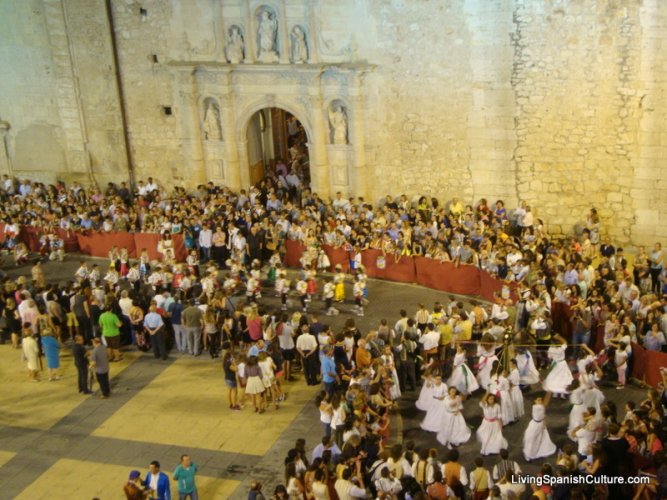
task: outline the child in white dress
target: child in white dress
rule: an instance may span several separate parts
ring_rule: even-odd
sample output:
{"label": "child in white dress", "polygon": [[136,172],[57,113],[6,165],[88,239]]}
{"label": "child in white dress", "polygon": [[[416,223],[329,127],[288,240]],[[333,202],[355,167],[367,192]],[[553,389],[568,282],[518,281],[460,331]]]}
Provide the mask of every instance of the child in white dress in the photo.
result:
{"label": "child in white dress", "polygon": [[423,380],[423,384],[421,389],[420,394],[415,404],[418,409],[422,411],[427,411],[433,404],[435,400],[433,398],[434,377],[429,374],[425,374],[427,375],[422,376]]}
{"label": "child in white dress", "polygon": [[461,398],[456,388],[450,387],[448,393],[443,402],[444,411],[437,436],[437,440],[442,444],[450,448],[464,443],[469,440],[471,433],[462,414],[463,406]]}
{"label": "child in white dress", "polygon": [[480,455],[498,454],[501,449],[507,448],[508,444],[506,439],[502,436],[502,423],[501,408],[494,395],[487,392],[480,404],[483,411],[483,419],[481,424],[477,431],[476,436],[481,445]]}
{"label": "child in white dress", "polygon": [[440,425],[445,409],[444,399],[447,393],[447,386],[442,381],[441,376],[437,375],[435,378],[432,397],[434,402],[427,411],[424,421],[421,424],[421,428],[430,432],[438,432],[440,429]]}
{"label": "child in white dress", "polygon": [[540,379],[539,372],[536,368],[532,354],[527,348],[522,352],[516,354],[516,362],[520,377],[520,386],[527,386],[538,383]]}
{"label": "child in white dress", "polygon": [[453,362],[453,369],[450,377],[447,382],[448,387],[457,389],[464,397],[469,395],[479,388],[479,383],[466,363],[466,352],[461,344],[457,344],[455,356]]}
{"label": "child in white dress", "polygon": [[545,421],[545,407],[541,398],[537,398],[534,403],[532,409],[532,418],[524,434],[523,443],[523,454],[527,461],[549,456],[554,454],[557,448],[550,438]]}
{"label": "child in white dress", "polygon": [[574,379],[571,372],[565,357],[567,346],[566,340],[557,335],[553,337],[559,344],[552,345],[548,351],[548,356],[552,361],[552,366],[543,384],[544,390],[549,392],[555,396],[563,399],[567,399],[567,389]]}
{"label": "child in white dress", "polygon": [[479,356],[477,368],[478,369],[477,376],[477,380],[480,386],[484,389],[488,387],[492,372],[493,362],[498,360],[498,359],[495,353],[495,345],[492,343],[480,343],[478,346],[477,355]]}
{"label": "child in white dress", "polygon": [[520,385],[520,375],[516,359],[510,359],[510,372],[508,376],[508,380],[510,384],[510,396],[512,403],[515,420],[521,418],[524,414],[524,400]]}

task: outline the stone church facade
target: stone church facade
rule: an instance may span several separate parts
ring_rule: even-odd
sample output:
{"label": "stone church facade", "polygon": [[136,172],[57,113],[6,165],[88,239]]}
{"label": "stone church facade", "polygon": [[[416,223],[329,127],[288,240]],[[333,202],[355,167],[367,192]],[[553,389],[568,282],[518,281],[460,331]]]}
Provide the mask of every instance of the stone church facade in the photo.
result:
{"label": "stone church facade", "polygon": [[266,107],[280,107],[296,116],[307,132],[313,188],[325,197],[338,191],[376,201],[388,194],[427,195],[473,203],[480,198],[503,199],[509,207],[525,199],[554,232],[568,233],[593,205],[602,217],[604,231],[620,243],[649,244],[667,233],[667,2],[659,0],[142,0],[8,0],[0,3],[0,139],[0,173],[52,182],[56,178],[102,183],[153,176],[165,185],[193,186],[209,180],[237,188],[249,185],[247,130],[252,114]]}

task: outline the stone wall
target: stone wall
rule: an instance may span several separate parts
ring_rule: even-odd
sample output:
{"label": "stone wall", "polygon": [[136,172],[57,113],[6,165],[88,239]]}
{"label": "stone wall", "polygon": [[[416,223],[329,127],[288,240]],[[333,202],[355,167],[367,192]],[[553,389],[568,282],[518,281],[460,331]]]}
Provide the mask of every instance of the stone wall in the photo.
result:
{"label": "stone wall", "polygon": [[[111,0],[127,119],[130,150],[137,179],[156,174],[164,184],[195,184],[209,178],[241,185],[249,179],[246,127],[251,107],[258,102],[291,104],[308,130],[321,191],[340,190],[378,200],[387,193],[426,194],[447,200],[456,195],[471,204],[481,198],[504,199],[510,207],[525,199],[555,232],[569,233],[593,205],[603,218],[603,231],[624,243],[649,244],[667,233],[667,2],[660,0],[609,0],[594,2],[566,0],[424,0],[410,3],[391,0],[224,0]],[[11,167],[16,174],[50,178],[60,175],[91,177],[98,181],[128,176],[109,30],[103,0],[28,0],[24,2],[0,2],[0,26],[7,35],[0,42],[0,65],[9,69],[0,75],[0,118],[12,124],[7,137]],[[279,14],[279,64],[268,73],[252,72],[257,49],[255,12],[265,6]],[[330,145],[326,108],[334,98],[349,106],[349,146]],[[213,95],[220,108],[223,136],[219,144],[207,144],[202,137],[202,99]],[[247,60],[236,69],[226,63],[225,41],[231,24],[243,28]],[[290,65],[290,30],[296,24],[306,32],[309,65]]]}

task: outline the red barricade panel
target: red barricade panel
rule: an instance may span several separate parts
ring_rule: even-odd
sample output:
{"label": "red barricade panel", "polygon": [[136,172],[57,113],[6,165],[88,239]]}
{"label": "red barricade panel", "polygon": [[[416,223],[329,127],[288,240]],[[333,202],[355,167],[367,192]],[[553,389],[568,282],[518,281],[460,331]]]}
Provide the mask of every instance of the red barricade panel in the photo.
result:
{"label": "red barricade panel", "polygon": [[65,252],[69,253],[76,252],[80,251],[78,243],[77,234],[74,230],[66,230],[61,228],[57,228],[56,233],[59,238],[63,240]]}
{"label": "red barricade panel", "polygon": [[3,244],[5,240],[5,234],[4,232],[5,224],[0,223],[0,244]]}
{"label": "red barricade panel", "polygon": [[667,354],[659,351],[649,351],[645,351],[646,355],[645,382],[655,388],[662,380],[660,373],[660,367],[667,367]]}
{"label": "red barricade panel", "polygon": [[481,286],[480,282],[479,269],[473,266],[465,265],[457,267],[450,262],[442,262],[435,260],[422,257],[414,257],[417,281],[418,283],[428,287],[447,292],[464,295],[480,295]]}
{"label": "red barricade panel", "polygon": [[328,258],[330,262],[330,266],[329,271],[333,271],[336,265],[340,264],[344,272],[349,272],[349,265],[350,255],[348,251],[346,251],[344,247],[340,247],[336,248],[330,245],[322,245],[322,249],[326,253]]}
{"label": "red barricade panel", "polygon": [[116,233],[93,233],[89,235],[85,235],[81,233],[77,234],[77,239],[81,252],[97,257],[107,257],[111,248],[115,245],[118,249],[127,248],[130,257],[135,256],[134,251],[134,239],[132,234],[125,232],[118,232]]}
{"label": "red barricade panel", "polygon": [[175,257],[178,262],[185,262],[187,257],[187,249],[185,248],[183,235],[180,233],[176,234],[173,234],[172,237],[175,254]]}
{"label": "red barricade panel", "polygon": [[287,239],[285,242],[286,253],[284,259],[284,264],[289,267],[301,267],[300,259],[304,250],[303,245],[298,241],[291,240]]}
{"label": "red barricade panel", "polygon": [[632,377],[636,378],[643,381],[645,380],[646,369],[647,363],[647,351],[640,345],[632,342],[632,352],[633,360],[632,373]]}
{"label": "red barricade panel", "polygon": [[161,240],[161,235],[156,233],[133,233],[134,240],[134,244],[137,257],[141,255],[142,250],[145,248],[149,256],[150,260],[162,260],[162,256],[157,249],[160,238]]}

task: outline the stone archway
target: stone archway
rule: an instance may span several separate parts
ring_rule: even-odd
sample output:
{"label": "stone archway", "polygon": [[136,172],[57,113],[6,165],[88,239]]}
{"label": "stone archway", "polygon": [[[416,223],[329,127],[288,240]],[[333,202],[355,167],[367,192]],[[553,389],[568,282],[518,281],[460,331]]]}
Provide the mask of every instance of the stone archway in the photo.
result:
{"label": "stone archway", "polygon": [[249,118],[246,128],[247,155],[248,161],[250,184],[255,184],[267,175],[273,174],[286,176],[289,172],[295,173],[299,178],[303,187],[310,186],[309,149],[309,142],[307,132],[297,116],[279,107],[262,108]]}
{"label": "stone archway", "polygon": [[[306,137],[305,148],[310,159],[313,153],[313,135],[310,116],[306,109],[296,103],[289,103],[282,99],[277,99],[273,96],[264,96],[246,107],[239,115],[236,121],[237,143],[239,158],[240,181],[242,186],[247,186],[253,184],[253,168],[256,168],[256,158],[251,153],[252,144],[249,140],[249,134],[252,134],[253,120],[262,111],[274,109],[281,110],[296,118],[304,130]],[[265,115],[264,120],[271,118]],[[310,167],[308,173],[310,178]]]}

